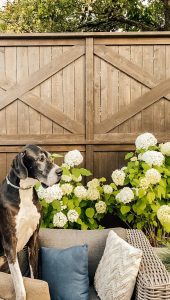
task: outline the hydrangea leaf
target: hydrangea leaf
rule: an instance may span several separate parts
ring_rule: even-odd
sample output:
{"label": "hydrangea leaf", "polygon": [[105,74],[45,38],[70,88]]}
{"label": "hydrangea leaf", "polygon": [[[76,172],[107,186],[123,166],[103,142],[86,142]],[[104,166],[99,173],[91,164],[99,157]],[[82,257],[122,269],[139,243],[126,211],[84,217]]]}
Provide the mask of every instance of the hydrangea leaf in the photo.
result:
{"label": "hydrangea leaf", "polygon": [[94,209],[92,208],[87,208],[85,212],[86,216],[89,218],[93,218],[93,217],[95,213]]}
{"label": "hydrangea leaf", "polygon": [[155,193],[153,192],[148,192],[146,197],[148,201],[150,204],[154,201],[155,197]]}
{"label": "hydrangea leaf", "polygon": [[54,200],[52,203],[52,207],[58,211],[61,211],[61,205],[59,200]]}
{"label": "hydrangea leaf", "polygon": [[79,170],[80,170],[81,175],[85,176],[89,176],[92,175],[91,171],[88,170],[84,168],[80,168]]}
{"label": "hydrangea leaf", "polygon": [[125,155],[125,160],[127,160],[134,156],[134,153],[132,152],[128,153]]}
{"label": "hydrangea leaf", "polygon": [[131,207],[127,205],[122,205],[120,211],[121,209],[121,212],[123,215],[128,213],[130,211]]}
{"label": "hydrangea leaf", "polygon": [[69,175],[71,175],[68,169],[64,167],[62,167],[63,175],[71,176]]}
{"label": "hydrangea leaf", "polygon": [[73,168],[72,170],[72,174],[77,178],[81,175],[81,173],[80,169],[76,168]]}

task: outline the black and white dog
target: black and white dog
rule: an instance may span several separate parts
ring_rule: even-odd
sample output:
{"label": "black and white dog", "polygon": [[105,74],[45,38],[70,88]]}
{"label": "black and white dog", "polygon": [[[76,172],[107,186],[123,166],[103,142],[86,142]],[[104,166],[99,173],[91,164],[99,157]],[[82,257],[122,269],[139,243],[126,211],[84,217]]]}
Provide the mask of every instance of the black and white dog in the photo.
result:
{"label": "black and white dog", "polygon": [[11,170],[3,182],[0,188],[0,270],[4,271],[6,266],[8,266],[12,276],[17,300],[26,300],[26,294],[21,273],[18,262],[17,254],[26,244],[28,247],[29,259],[30,265],[31,277],[37,277],[38,247],[38,234],[41,217],[41,208],[34,186],[37,181],[41,182],[46,187],[51,186],[60,181],[62,173],[61,169],[51,161],[48,153],[39,147],[34,145],[29,145],[24,148],[23,152],[19,153],[12,162]]}

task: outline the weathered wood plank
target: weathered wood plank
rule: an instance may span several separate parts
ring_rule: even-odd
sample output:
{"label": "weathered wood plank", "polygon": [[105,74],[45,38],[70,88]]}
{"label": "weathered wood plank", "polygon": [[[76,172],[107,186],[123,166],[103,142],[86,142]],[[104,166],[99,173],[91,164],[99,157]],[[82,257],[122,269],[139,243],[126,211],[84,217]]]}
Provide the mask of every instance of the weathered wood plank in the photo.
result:
{"label": "weathered wood plank", "polygon": [[[170,102],[165,100],[165,130],[166,132],[170,131]],[[164,46],[166,47],[166,61],[165,72],[166,78],[169,78],[170,76],[170,46],[168,45]]]}
{"label": "weathered wood plank", "polygon": [[73,46],[72,49],[65,53],[60,57],[57,56],[57,57],[53,59],[50,63],[46,65],[34,73],[26,79],[20,80],[20,82],[9,89],[8,91],[1,100],[0,106],[0,110],[8,105],[25,93],[44,81],[54,74],[68,65],[75,60],[80,57],[84,54],[84,47],[78,46]]}
{"label": "weathered wood plank", "polygon": [[[94,135],[94,96],[93,91],[94,85],[93,87],[94,70],[94,66],[93,47],[93,38],[87,38],[86,41],[86,139],[92,139],[93,141]],[[94,166],[93,163],[94,159],[93,158],[93,147],[91,146],[87,146],[86,149],[86,168],[91,170],[93,174],[93,170]]]}
{"label": "weathered wood plank", "polygon": [[[28,53],[29,71],[29,76],[33,74],[35,71],[39,70],[40,66],[40,48],[38,47],[33,47],[29,46],[28,49]],[[32,134],[40,134],[40,113],[31,107],[29,107],[29,114],[30,132]],[[40,96],[40,86],[36,86],[31,92],[31,93],[37,95],[39,98]],[[35,100],[36,102],[36,99]]]}
{"label": "weathered wood plank", "polygon": [[[127,75],[122,72],[119,72],[119,112],[116,113],[119,114],[131,103],[130,86],[130,79]],[[131,123],[130,118],[128,118],[122,122],[121,121],[119,128],[118,127],[119,132],[130,132]],[[119,54],[129,61],[130,59],[130,46],[120,46],[119,49]],[[111,115],[108,119],[112,118],[112,116]],[[104,120],[101,124],[103,124]],[[112,129],[111,127],[110,130]]]}
{"label": "weathered wood plank", "polygon": [[[29,92],[20,97],[20,100],[24,102],[26,104],[30,106],[34,109],[55,122],[58,123],[69,130],[74,133],[80,133],[84,132],[84,126],[80,123],[71,119],[63,113],[55,108],[53,105],[46,102],[44,101],[48,99],[42,99],[36,95],[30,92]],[[4,87],[6,86],[6,82],[2,81],[4,82],[0,82],[0,86]]]}
{"label": "weathered wood plank", "polygon": [[[164,80],[166,78],[165,69],[166,62],[165,59],[165,46],[163,45],[155,45],[154,48],[154,77],[158,79],[158,81]],[[154,117],[153,116],[154,124],[154,131],[158,132],[160,131],[161,132],[165,130],[165,104],[164,99],[160,99],[158,102],[153,105]]]}
{"label": "weathered wood plank", "polygon": [[[129,76],[143,84],[147,87],[152,88],[159,82],[158,79],[153,76],[148,72],[144,69],[135,64],[131,61],[119,53],[118,55],[115,51],[113,51],[111,47],[103,46],[96,46],[95,45],[94,50],[95,55],[96,55],[115,67]],[[170,96],[165,95],[167,99],[170,100]],[[121,46],[120,49],[122,48]]]}
{"label": "weathered wood plank", "polygon": [[[28,78],[28,48],[26,47],[20,47],[18,48],[17,49],[17,82],[19,82],[23,80],[24,77],[25,82]],[[24,103],[20,101],[18,101],[18,133],[21,134],[29,134],[29,107]],[[8,94],[8,90],[5,95]]]}
{"label": "weathered wood plank", "polygon": [[[75,112],[75,107],[74,88],[74,62],[73,62],[67,66],[67,67],[63,69],[63,93],[64,109],[64,113],[72,119],[74,120]],[[71,51],[70,47],[65,46],[64,48],[63,46],[63,53],[67,53],[67,52]],[[69,131],[64,129],[64,134],[68,134],[71,132]]]}
{"label": "weathered wood plank", "polygon": [[[52,76],[52,103],[59,111],[64,112],[64,108],[63,89],[63,69]],[[61,56],[63,52],[63,50],[61,46],[53,46],[52,49],[52,59],[56,56]],[[54,134],[59,133],[64,133],[64,129],[61,124],[58,125],[57,123],[53,122],[53,132]]]}
{"label": "weathered wood plank", "polygon": [[[0,47],[0,76],[1,78],[5,78],[5,49],[2,47]],[[4,109],[0,111],[0,133],[2,134],[6,134],[6,109]],[[3,91],[0,90],[0,96],[4,95],[3,94]]]}
{"label": "weathered wood plank", "polygon": [[[5,88],[5,90],[10,88],[12,85],[16,83],[17,79],[17,55],[16,51],[17,51],[16,47],[6,47],[5,50],[5,64],[6,78],[8,78],[8,80],[6,83],[6,85],[4,81],[3,87]],[[18,130],[18,100],[17,100],[6,107],[6,118],[7,134],[17,134]]]}
{"label": "weathered wood plank", "polygon": [[[143,46],[143,56],[142,61],[143,65],[143,69],[149,73],[150,73],[151,76],[153,76],[154,55],[153,50],[153,46],[151,45],[149,46]],[[147,109],[142,110],[142,130],[145,132],[153,132],[154,130],[153,110],[153,107],[152,105],[146,108]],[[149,88],[145,86],[142,86],[142,95],[149,91]]]}
{"label": "weathered wood plank", "polygon": [[150,105],[154,103],[164,96],[162,95],[168,94],[170,91],[170,78],[168,78],[168,79],[162,82],[155,87],[151,90],[140,97],[134,101],[132,102],[134,103],[129,104],[124,108],[113,116],[104,121],[99,124],[95,124],[95,132],[100,133],[105,133],[109,131],[129,119],[136,114]]}
{"label": "weathered wood plank", "polygon": [[[142,68],[142,60],[143,56],[142,49],[143,51],[142,46],[131,46],[131,61],[137,65],[138,66]],[[137,98],[141,96],[142,91],[142,87],[140,83],[135,80],[131,78],[130,83],[130,90],[131,104]],[[131,118],[131,132],[137,132],[137,131],[141,132],[142,128],[142,116],[141,112]]]}

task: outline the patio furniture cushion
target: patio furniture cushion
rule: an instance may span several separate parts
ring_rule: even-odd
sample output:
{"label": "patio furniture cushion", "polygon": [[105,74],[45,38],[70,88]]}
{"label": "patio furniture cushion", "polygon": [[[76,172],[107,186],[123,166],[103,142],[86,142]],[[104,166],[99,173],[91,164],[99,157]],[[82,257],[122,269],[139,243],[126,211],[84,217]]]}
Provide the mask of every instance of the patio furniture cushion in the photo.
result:
{"label": "patio furniture cushion", "polygon": [[130,300],[132,296],[142,256],[142,250],[135,248],[119,237],[114,231],[110,231],[107,238],[105,250],[98,267],[95,276],[94,283],[97,293],[102,300]]}
{"label": "patio furniture cushion", "polygon": [[41,279],[48,282],[50,291],[51,299],[52,300],[88,300],[89,283],[88,272],[88,245],[83,245],[81,246],[75,246],[70,248],[64,249],[49,248],[41,247]]}
{"label": "patio furniture cushion", "polygon": [[[58,248],[62,249],[78,245],[88,244],[88,255],[89,271],[89,275],[90,283],[93,284],[94,276],[95,273],[100,260],[103,254],[108,234],[111,229],[97,230],[77,230],[57,229],[59,230],[53,229],[40,229],[40,245],[43,247]],[[114,230],[121,238],[126,239],[126,231],[122,228],[114,228]]]}

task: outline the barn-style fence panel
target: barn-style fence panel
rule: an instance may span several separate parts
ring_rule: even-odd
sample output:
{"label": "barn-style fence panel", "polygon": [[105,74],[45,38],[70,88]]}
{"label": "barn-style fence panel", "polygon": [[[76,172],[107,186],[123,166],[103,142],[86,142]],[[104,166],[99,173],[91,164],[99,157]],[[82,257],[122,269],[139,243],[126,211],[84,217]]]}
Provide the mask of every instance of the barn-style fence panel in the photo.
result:
{"label": "barn-style fence panel", "polygon": [[85,166],[93,171],[94,176],[105,176],[109,178],[113,169],[123,166],[125,152],[134,149],[134,140],[139,133],[148,131],[154,133],[160,141],[170,141],[170,35],[167,31],[146,33],[84,33],[0,35],[0,171],[0,181],[5,177],[14,156],[25,144],[34,143],[41,145],[49,151],[54,152],[64,153],[72,149],[78,149],[83,153]]}

